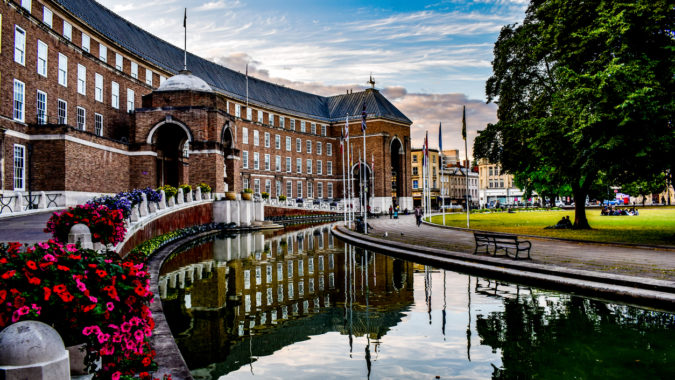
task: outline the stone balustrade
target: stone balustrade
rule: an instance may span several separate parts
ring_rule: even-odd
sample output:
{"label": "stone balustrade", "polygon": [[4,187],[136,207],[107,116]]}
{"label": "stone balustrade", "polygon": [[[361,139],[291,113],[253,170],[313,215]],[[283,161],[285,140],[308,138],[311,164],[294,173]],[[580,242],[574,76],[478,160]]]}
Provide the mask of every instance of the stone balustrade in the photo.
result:
{"label": "stone balustrade", "polygon": [[10,217],[43,212],[49,210],[58,210],[66,207],[66,194],[63,192],[50,192],[38,191],[29,193],[18,191],[14,192],[6,191],[0,193],[0,218],[6,217]]}

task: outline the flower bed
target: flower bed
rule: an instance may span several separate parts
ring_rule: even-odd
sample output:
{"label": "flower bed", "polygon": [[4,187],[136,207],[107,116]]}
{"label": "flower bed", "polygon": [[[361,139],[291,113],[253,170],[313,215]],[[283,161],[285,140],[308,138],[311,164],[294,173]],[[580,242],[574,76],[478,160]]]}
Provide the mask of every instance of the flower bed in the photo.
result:
{"label": "flower bed", "polygon": [[123,212],[118,209],[111,209],[105,205],[86,204],[73,207],[69,207],[66,211],[53,213],[48,222],[44,231],[51,233],[55,241],[64,244],[68,242],[68,235],[73,225],[78,224],[83,224],[88,226],[92,235],[92,242],[99,242],[103,244],[116,244],[124,240],[126,232],[124,225],[124,221]]}

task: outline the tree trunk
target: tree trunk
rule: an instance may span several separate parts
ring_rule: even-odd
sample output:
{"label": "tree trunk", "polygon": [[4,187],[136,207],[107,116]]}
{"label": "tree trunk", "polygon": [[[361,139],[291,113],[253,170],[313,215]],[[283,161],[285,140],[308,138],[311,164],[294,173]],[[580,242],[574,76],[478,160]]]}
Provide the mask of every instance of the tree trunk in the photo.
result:
{"label": "tree trunk", "polygon": [[573,192],[575,203],[575,218],[573,226],[573,229],[591,229],[586,216],[585,209],[585,202],[587,194],[587,190],[582,187],[573,186]]}

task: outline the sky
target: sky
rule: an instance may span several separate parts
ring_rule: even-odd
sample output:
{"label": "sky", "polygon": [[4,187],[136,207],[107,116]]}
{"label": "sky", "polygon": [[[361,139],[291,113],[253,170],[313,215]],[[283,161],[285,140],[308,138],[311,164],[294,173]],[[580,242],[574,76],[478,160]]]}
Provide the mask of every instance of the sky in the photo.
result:
{"label": "sky", "polygon": [[429,133],[430,148],[438,148],[438,127],[442,123],[443,149],[458,149],[464,157],[464,145],[461,135],[462,106],[466,105],[469,154],[477,131],[496,121],[496,104],[485,102],[485,81],[490,77],[493,46],[503,25],[522,22],[528,0],[430,0],[426,1],[376,0],[284,0],[144,0],[97,0],[116,13],[157,36],[179,47],[183,46],[183,12],[187,7],[187,48],[190,52],[243,73],[249,63],[249,75],[297,89],[325,96],[365,89],[371,73],[379,90],[413,122],[411,130],[413,148],[422,146],[425,132]]}

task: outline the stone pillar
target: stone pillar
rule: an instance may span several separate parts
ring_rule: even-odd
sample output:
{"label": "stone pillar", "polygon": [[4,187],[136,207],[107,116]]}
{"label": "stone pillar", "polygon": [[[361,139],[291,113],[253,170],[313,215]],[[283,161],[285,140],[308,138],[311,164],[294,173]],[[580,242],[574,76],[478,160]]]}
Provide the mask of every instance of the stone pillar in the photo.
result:
{"label": "stone pillar", "polygon": [[251,225],[252,217],[252,201],[247,201],[242,200],[238,201],[240,209],[239,212],[239,226],[243,227],[247,227]]}
{"label": "stone pillar", "polygon": [[15,212],[19,212],[24,211],[24,202],[23,195],[19,190],[14,193],[16,197],[15,202],[15,204],[13,210]]}
{"label": "stone pillar", "polygon": [[264,221],[264,210],[265,204],[262,202],[255,202],[254,205],[255,212],[254,213],[254,220],[260,222]]}
{"label": "stone pillar", "polygon": [[143,193],[141,195],[142,199],[140,205],[139,204],[140,213],[140,217],[143,218],[147,216],[149,212],[148,211],[148,207],[147,194]]}
{"label": "stone pillar", "polygon": [[227,224],[232,221],[232,217],[230,207],[232,201],[217,201],[213,203],[213,213],[214,223],[223,223]]}
{"label": "stone pillar", "polygon": [[195,201],[201,201],[202,199],[201,187],[197,187],[195,191],[195,196],[194,194]]}
{"label": "stone pillar", "polygon": [[139,205],[134,205],[131,209],[130,219],[131,223],[135,223],[139,221]]}
{"label": "stone pillar", "polygon": [[165,190],[160,190],[160,196],[159,209],[162,210],[166,208],[167,207],[166,200],[166,195],[164,191]]}
{"label": "stone pillar", "polygon": [[185,199],[183,189],[181,188],[179,188],[176,197],[177,204],[183,204]]}
{"label": "stone pillar", "polygon": [[225,201],[229,203],[230,207],[230,213],[231,217],[230,222],[234,222],[237,226],[241,226],[240,223],[240,206],[241,201]]}
{"label": "stone pillar", "polygon": [[191,189],[187,194],[186,198],[186,202],[189,203],[189,202],[193,202],[193,192]]}
{"label": "stone pillar", "polygon": [[37,207],[39,208],[37,209],[46,209],[47,207],[47,197],[45,192],[43,191],[41,191],[39,195],[39,199]]}
{"label": "stone pillar", "polygon": [[69,380],[70,376],[69,357],[62,340],[57,331],[48,325],[38,321],[22,321],[6,327],[0,334],[0,378],[4,379]]}
{"label": "stone pillar", "polygon": [[175,197],[170,197],[172,198],[169,198],[167,205],[168,208],[171,208],[175,206]]}
{"label": "stone pillar", "polygon": [[93,249],[92,239],[90,230],[87,225],[79,223],[72,226],[69,233],[68,238],[68,244],[74,244],[80,242],[82,248],[89,249]]}

